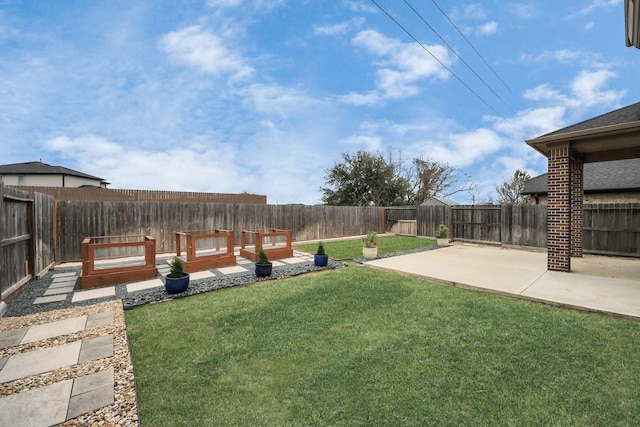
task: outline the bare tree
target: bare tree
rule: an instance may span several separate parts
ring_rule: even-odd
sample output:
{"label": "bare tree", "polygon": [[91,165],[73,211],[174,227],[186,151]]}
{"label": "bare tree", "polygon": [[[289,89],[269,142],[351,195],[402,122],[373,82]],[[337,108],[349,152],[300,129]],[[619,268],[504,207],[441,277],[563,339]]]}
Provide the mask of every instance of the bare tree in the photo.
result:
{"label": "bare tree", "polygon": [[446,197],[463,192],[470,192],[477,186],[472,181],[470,176],[465,173],[461,173],[458,168],[447,163],[435,161],[430,159],[415,158],[413,161],[412,186],[413,203],[419,204],[431,197],[443,196]]}
{"label": "bare tree", "polygon": [[514,172],[513,176],[505,180],[500,186],[496,186],[496,190],[498,194],[498,202],[502,204],[519,204],[528,203],[530,200],[530,196],[522,195],[521,192],[523,191],[525,183],[532,177],[525,171],[518,169]]}

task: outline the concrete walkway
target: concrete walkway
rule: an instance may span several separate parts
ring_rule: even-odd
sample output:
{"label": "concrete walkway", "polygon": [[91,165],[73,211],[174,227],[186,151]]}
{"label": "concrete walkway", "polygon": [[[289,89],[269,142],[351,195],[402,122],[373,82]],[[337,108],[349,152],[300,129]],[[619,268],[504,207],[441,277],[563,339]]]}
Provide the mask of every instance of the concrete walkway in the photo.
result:
{"label": "concrete walkway", "polygon": [[[53,383],[49,385],[0,398],[0,426],[48,426],[58,424],[88,412],[114,403],[114,369],[111,367],[103,371]],[[0,358],[0,385],[5,385],[17,380],[99,359],[113,356],[114,350],[113,335],[107,334],[98,337],[81,340],[30,351],[19,351],[7,357]],[[0,332],[0,349],[6,349],[53,338],[97,327],[109,325],[113,322],[114,315],[112,311],[101,312],[15,330]]]}
{"label": "concrete walkway", "polygon": [[547,271],[547,253],[482,246],[455,244],[446,248],[370,261],[365,265],[406,273],[431,279],[439,282],[481,289],[564,306],[625,316],[640,319],[640,260],[634,259],[593,256],[572,259],[572,273]]}

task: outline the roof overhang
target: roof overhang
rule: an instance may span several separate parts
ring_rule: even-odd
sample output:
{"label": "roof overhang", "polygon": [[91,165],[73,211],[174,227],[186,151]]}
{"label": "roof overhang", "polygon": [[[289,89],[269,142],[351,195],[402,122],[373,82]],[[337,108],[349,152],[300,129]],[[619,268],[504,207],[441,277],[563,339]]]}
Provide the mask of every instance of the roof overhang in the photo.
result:
{"label": "roof overhang", "polygon": [[640,49],[640,0],[625,0],[624,8],[625,12],[625,30],[626,46],[633,46]]}
{"label": "roof overhang", "polygon": [[547,158],[550,150],[554,146],[570,143],[572,152],[582,154],[584,163],[603,161],[619,160],[633,158],[640,158],[640,121],[624,123],[596,128],[558,134],[546,135],[525,142]]}

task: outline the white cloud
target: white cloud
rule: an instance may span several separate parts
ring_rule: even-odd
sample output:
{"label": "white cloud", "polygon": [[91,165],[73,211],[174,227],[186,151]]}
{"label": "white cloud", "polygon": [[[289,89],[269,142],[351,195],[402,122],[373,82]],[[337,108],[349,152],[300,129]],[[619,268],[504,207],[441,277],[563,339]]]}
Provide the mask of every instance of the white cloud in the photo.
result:
{"label": "white cloud", "polygon": [[[419,81],[431,78],[447,79],[449,75],[445,68],[420,46],[414,43],[403,43],[397,40],[388,38],[379,32],[372,30],[366,30],[358,33],[352,40],[354,45],[379,58],[375,63],[379,68],[376,72],[376,85],[377,97],[369,94],[359,97],[353,94],[342,98],[345,102],[353,101],[360,104],[377,101],[381,98],[390,98],[395,99],[413,96],[420,92]],[[453,62],[446,48],[440,45],[424,45],[430,52],[449,68]]]}
{"label": "white cloud", "polygon": [[254,69],[248,65],[243,57],[227,47],[223,39],[217,35],[210,32],[198,25],[167,33],[160,41],[161,48],[181,62],[205,72],[216,75],[229,75],[235,80],[249,77],[254,73]]}
{"label": "white cloud", "polygon": [[601,9],[606,9],[611,8],[617,6],[622,3],[622,0],[595,0],[587,6],[582,9],[577,13],[582,14],[588,14],[596,10]]}
{"label": "white cloud", "polygon": [[618,91],[605,89],[609,79],[617,77],[615,72],[604,69],[600,70],[590,71],[585,70],[580,72],[571,84],[571,90],[575,97],[571,102],[573,107],[589,107],[597,104],[614,105],[618,103],[627,91]]}
{"label": "white cloud", "polygon": [[360,28],[365,22],[364,18],[354,18],[354,19],[347,21],[340,22],[332,25],[322,26],[314,26],[314,33],[320,35],[335,36],[344,34],[350,31],[354,28]]}
{"label": "white cloud", "polygon": [[243,102],[259,112],[264,113],[275,114],[283,116],[292,116],[307,110],[312,107],[318,105],[319,101],[294,88],[289,88],[284,86],[259,84],[252,84],[248,86],[234,91],[243,98]]}
{"label": "white cloud", "polygon": [[476,30],[476,34],[481,35],[490,35],[496,33],[498,29],[498,25],[496,22],[492,21],[488,22],[481,26]]}

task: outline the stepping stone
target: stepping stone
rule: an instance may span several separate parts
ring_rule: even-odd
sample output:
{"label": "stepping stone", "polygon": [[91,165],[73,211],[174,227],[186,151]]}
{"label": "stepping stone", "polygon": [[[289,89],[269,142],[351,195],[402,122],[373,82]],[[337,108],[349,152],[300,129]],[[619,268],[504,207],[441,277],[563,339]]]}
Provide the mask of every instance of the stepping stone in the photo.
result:
{"label": "stepping stone", "polygon": [[271,261],[274,268],[275,267],[284,266],[285,264],[279,261]]}
{"label": "stepping stone", "polygon": [[248,270],[246,268],[239,266],[230,266],[232,267],[227,267],[219,268],[218,271],[223,274],[225,275],[239,273],[246,273]]}
{"label": "stepping stone", "polygon": [[107,370],[81,377],[74,380],[68,410],[66,415],[66,419],[71,419],[83,414],[114,403],[115,402],[114,381],[114,369],[112,367]]}
{"label": "stepping stone", "polygon": [[83,340],[78,359],[78,363],[83,363],[89,361],[113,356],[114,352],[113,335],[111,334],[106,335],[91,339]]}
{"label": "stepping stone", "polygon": [[0,369],[1,371],[7,361],[8,359],[8,357],[2,357],[4,358],[0,358]]}
{"label": "stepping stone", "polygon": [[27,353],[23,353],[10,356],[8,360],[0,373],[0,383],[14,380],[32,375],[39,374],[67,366],[76,365],[82,342],[77,341],[68,344],[37,350]]}
{"label": "stepping stone", "polygon": [[43,295],[44,296],[56,295],[60,294],[64,294],[73,292],[75,286],[70,286],[68,287],[62,287],[54,288],[50,287]]}
{"label": "stepping stone", "polygon": [[85,329],[89,329],[97,327],[106,326],[113,324],[114,320],[114,312],[111,310],[104,312],[100,313],[96,313],[88,315],[86,324]]}
{"label": "stepping stone", "polygon": [[206,270],[207,271],[202,271],[198,272],[190,273],[190,279],[193,280],[205,279],[206,278],[215,277],[215,274],[210,271]]}
{"label": "stepping stone", "polygon": [[111,287],[98,288],[90,290],[75,292],[72,299],[72,303],[93,299],[101,298],[111,296],[115,296],[115,286],[109,286]]}
{"label": "stepping stone", "polygon": [[63,301],[67,299],[67,294],[63,294],[59,295],[56,295],[39,297],[34,300],[33,304],[41,304],[55,302]]}
{"label": "stepping stone", "polygon": [[66,420],[68,401],[71,392],[73,380],[66,380],[55,384],[11,395],[6,397],[0,398],[0,412],[2,415],[2,425],[9,426],[48,426],[61,424]]}
{"label": "stepping stone", "polygon": [[49,285],[48,289],[58,288],[71,287],[69,286],[74,287],[77,282],[77,279],[72,280],[74,281],[67,282],[63,282],[53,283],[50,285]]}
{"label": "stepping stone", "polygon": [[254,262],[249,260],[247,260],[249,259],[237,257],[236,262],[241,265],[247,264],[251,264]]}
{"label": "stepping stone", "polygon": [[76,276],[76,273],[74,272],[67,272],[63,273],[54,273],[52,276],[53,280],[54,279],[62,277],[69,277]]}
{"label": "stepping stone", "polygon": [[296,264],[305,262],[305,260],[297,257],[292,257],[290,258],[283,259],[279,260],[281,261],[288,264]]}
{"label": "stepping stone", "polygon": [[23,329],[9,330],[11,331],[0,332],[0,349],[14,346],[20,344],[25,334],[28,332],[29,328],[21,328]]}
{"label": "stepping stone", "polygon": [[73,276],[75,277],[66,277],[56,278],[52,280],[52,284],[65,283],[70,283],[68,282],[74,283],[77,281],[77,277]]}
{"label": "stepping stone", "polygon": [[29,343],[53,337],[76,332],[84,330],[87,318],[87,315],[77,317],[44,324],[31,327],[22,340],[21,343]]}
{"label": "stepping stone", "polygon": [[165,286],[162,280],[156,278],[156,279],[127,284],[126,286],[127,292],[131,293],[134,292],[145,290],[158,287]]}

